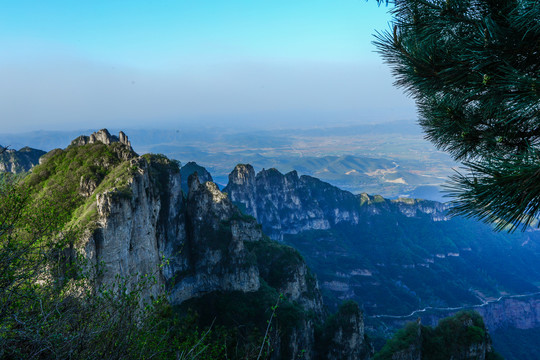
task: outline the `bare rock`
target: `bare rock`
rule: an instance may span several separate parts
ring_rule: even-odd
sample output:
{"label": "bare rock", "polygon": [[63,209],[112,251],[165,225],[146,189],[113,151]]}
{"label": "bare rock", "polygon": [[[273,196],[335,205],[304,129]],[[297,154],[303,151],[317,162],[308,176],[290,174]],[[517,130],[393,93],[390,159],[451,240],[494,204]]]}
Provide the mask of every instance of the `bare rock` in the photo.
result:
{"label": "bare rock", "polygon": [[85,178],[83,175],[80,180],[79,192],[82,196],[87,197],[91,196],[98,185],[97,181],[94,179],[89,178]]}

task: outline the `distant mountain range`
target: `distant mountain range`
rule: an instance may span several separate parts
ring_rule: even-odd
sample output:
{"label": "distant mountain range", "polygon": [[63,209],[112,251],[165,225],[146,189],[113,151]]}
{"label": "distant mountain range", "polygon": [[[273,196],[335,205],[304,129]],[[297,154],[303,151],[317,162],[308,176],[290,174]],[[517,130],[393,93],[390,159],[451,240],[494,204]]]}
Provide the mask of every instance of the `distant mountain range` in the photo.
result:
{"label": "distant mountain range", "polygon": [[[140,153],[161,153],[171,158],[179,160],[184,164],[194,160],[211,172],[214,180],[222,187],[227,184],[229,171],[238,163],[250,163],[258,170],[276,168],[283,172],[297,170],[300,174],[313,176],[354,193],[378,194],[391,199],[403,196],[442,201],[441,186],[456,165],[447,155],[435,149],[431,144],[424,140],[419,127],[410,121],[382,124],[302,129],[289,129],[257,131],[253,130],[236,130],[225,127],[194,127],[177,130],[129,130],[130,137],[133,141],[135,150]],[[0,134],[0,143],[20,147],[28,145],[48,151],[67,146],[72,139],[88,131],[50,132],[39,131],[23,134]]]}
{"label": "distant mountain range", "polygon": [[28,147],[24,147],[17,151],[9,148],[5,148],[0,145],[0,172],[7,172],[16,174],[29,171],[32,167],[38,164],[39,158],[45,154],[45,151],[35,149]]}
{"label": "distant mountain range", "polygon": [[344,299],[353,299],[364,305],[368,315],[385,314],[401,315],[426,306],[456,306],[480,304],[482,300],[506,293],[523,293],[539,291],[540,271],[540,232],[534,231],[514,234],[494,233],[488,225],[459,217],[451,218],[446,215],[447,206],[437,202],[408,199],[389,200],[380,196],[356,195],[309,176],[300,176],[295,172],[283,174],[274,169],[264,170],[256,174],[251,165],[238,165],[229,177],[229,184],[223,189],[245,213],[254,217],[262,224],[264,232],[274,239],[284,241],[298,248],[318,274],[328,298],[333,298],[335,305]]}

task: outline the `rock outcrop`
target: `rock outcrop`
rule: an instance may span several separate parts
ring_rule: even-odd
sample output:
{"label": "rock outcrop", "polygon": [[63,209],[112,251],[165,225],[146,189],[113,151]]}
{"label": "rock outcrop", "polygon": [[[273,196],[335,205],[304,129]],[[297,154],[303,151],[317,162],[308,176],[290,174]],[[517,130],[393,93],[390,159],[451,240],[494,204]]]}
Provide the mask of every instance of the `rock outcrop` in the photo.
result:
{"label": "rock outcrop", "polygon": [[257,202],[258,200],[257,195],[256,176],[254,168],[248,164],[238,164],[229,176],[229,181],[227,187],[223,190],[227,192],[232,201],[242,210],[247,214],[257,218]]}
{"label": "rock outcrop", "polygon": [[82,146],[88,144],[93,144],[97,142],[100,142],[106,145],[109,145],[113,143],[118,142],[125,145],[131,149],[131,144],[127,136],[124,132],[120,131],[119,136],[111,135],[107,129],[102,129],[93,133],[89,136],[82,135],[72,141],[70,145],[75,145]]}
{"label": "rock outcrop", "polygon": [[0,172],[19,173],[30,171],[33,167],[39,163],[39,158],[45,154],[44,151],[35,149],[28,147],[24,147],[17,151],[7,148],[7,149],[0,146]]}
{"label": "rock outcrop", "polygon": [[540,295],[538,294],[535,296],[525,297],[505,298],[478,309],[476,309],[483,317],[487,327],[492,331],[502,327],[513,327],[519,329],[531,329],[540,327]]}
{"label": "rock outcrop", "polygon": [[101,143],[107,145],[116,144],[121,145],[110,148],[123,160],[128,160],[137,155],[133,150],[126,134],[121,131],[119,132],[119,136],[111,135],[107,129],[102,129],[98,131],[93,133],[89,136],[82,135],[70,142],[70,146],[83,146],[88,144],[92,144]]}
{"label": "rock outcrop", "polygon": [[[487,329],[492,333],[500,329],[514,328],[524,330],[538,328],[540,327],[540,293],[525,296],[503,297],[499,299],[495,299],[482,305],[469,308],[465,307],[466,310],[473,310],[482,316],[484,322]],[[455,310],[429,310],[429,309],[416,315],[392,320],[387,318],[386,325],[396,328],[401,327],[415,316],[420,316],[423,324],[435,327],[441,318],[453,316],[458,312]]]}
{"label": "rock outcrop", "polygon": [[345,360],[364,359],[369,357],[373,354],[373,349],[370,345],[364,333],[364,324],[363,315],[356,303],[351,301],[347,301],[340,305],[338,312],[327,321],[325,332],[326,339],[325,348],[325,358],[329,360]]}
{"label": "rock outcrop", "polygon": [[[151,274],[159,280],[147,295],[156,295],[166,283],[170,292],[169,301],[173,304],[179,304],[186,300],[214,291],[256,291],[259,287],[259,273],[244,246],[246,234],[250,236],[250,241],[259,241],[262,237],[261,229],[252,218],[241,222],[239,212],[225,195],[219,191],[214,183],[208,182],[201,184],[195,174],[191,175],[188,197],[184,197],[181,188],[181,178],[178,166],[166,159],[148,156],[129,159],[129,168],[135,169],[128,181],[128,190],[111,189],[96,193],[97,218],[94,229],[86,241],[86,252],[95,264],[101,264],[104,268],[102,282],[111,282],[118,275],[124,277]],[[161,267],[162,260],[166,259],[167,265]],[[133,282],[140,280],[135,276]]]}
{"label": "rock outcrop", "polygon": [[[450,218],[446,212],[449,206],[438,202],[406,198],[391,200],[375,195],[361,194],[355,195],[308,176],[299,176],[295,171],[283,175],[273,168],[256,173],[250,165],[240,164],[230,173],[228,186],[224,188],[235,204],[247,214],[256,217],[269,237],[291,245],[300,251],[319,279],[325,298],[325,304],[335,310],[343,300],[352,299],[363,305],[371,337],[388,336],[388,329],[397,329],[393,322],[408,320],[421,316],[424,323],[435,324],[443,317],[452,314],[444,309],[474,308],[483,316],[490,331],[504,328],[531,329],[540,327],[540,303],[536,299],[523,297],[505,298],[485,306],[479,306],[507,294],[529,294],[538,292],[540,235],[537,230],[511,234],[494,233],[490,227],[476,221],[459,217]],[[439,309],[431,314],[430,308]]]}
{"label": "rock outcrop", "polygon": [[128,181],[128,191],[112,188],[95,194],[95,199],[97,215],[92,232],[85,242],[85,251],[92,262],[102,267],[103,274],[100,280],[103,284],[113,282],[116,276],[127,278],[132,285],[141,280],[141,276],[150,275],[155,277],[157,281],[146,293],[146,297],[159,295],[167,277],[160,273],[161,259],[173,250],[166,246],[171,242],[184,240],[182,219],[176,216],[184,205],[180,189],[180,179],[178,171],[173,168],[165,170],[168,180],[159,191],[152,178],[153,158],[132,158],[129,162],[134,171]]}
{"label": "rock outcrop", "polygon": [[[190,298],[214,291],[232,291],[253,292],[260,288],[259,269],[250,257],[243,238],[237,232],[233,234],[231,223],[233,218],[239,214],[227,197],[219,191],[214,183],[210,182],[200,183],[196,174],[192,174],[189,179],[189,191],[186,204],[186,243],[184,247],[188,267],[184,269],[175,269],[175,272],[184,271],[186,275],[180,277],[172,288],[171,303],[178,304]],[[241,222],[244,228],[257,228],[254,220],[249,219]],[[258,241],[263,237],[259,228],[250,241]]]}

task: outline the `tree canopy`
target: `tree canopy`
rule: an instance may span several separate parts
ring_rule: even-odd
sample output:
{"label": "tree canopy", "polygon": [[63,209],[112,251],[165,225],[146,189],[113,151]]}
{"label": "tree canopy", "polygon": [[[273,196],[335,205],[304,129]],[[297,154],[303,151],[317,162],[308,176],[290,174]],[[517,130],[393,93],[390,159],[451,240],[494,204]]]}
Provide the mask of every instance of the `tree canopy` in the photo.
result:
{"label": "tree canopy", "polygon": [[515,229],[537,223],[540,206],[540,2],[533,0],[396,0],[392,12],[394,17],[393,28],[377,35],[376,45],[386,62],[391,65],[397,84],[416,100],[420,117],[420,123],[426,134],[426,138],[464,164],[464,170],[452,177],[449,191],[453,199],[452,213],[476,217],[496,225],[497,229]]}

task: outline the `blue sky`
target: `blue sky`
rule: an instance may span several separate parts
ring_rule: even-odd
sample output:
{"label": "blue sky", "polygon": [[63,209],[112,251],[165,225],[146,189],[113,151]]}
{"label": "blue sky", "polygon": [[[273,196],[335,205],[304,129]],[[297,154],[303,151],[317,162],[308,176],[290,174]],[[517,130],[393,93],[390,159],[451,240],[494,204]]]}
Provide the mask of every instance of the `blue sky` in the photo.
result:
{"label": "blue sky", "polygon": [[371,42],[375,31],[388,29],[390,18],[386,6],[378,7],[376,1],[350,0],[296,0],[168,1],[116,0],[112,1],[0,0],[2,10],[0,14],[0,78],[0,120],[4,132],[103,127],[139,127],[176,126],[186,123],[225,123],[231,126],[306,126],[310,124],[340,124],[415,119],[414,103],[393,87],[388,67],[382,63]]}

